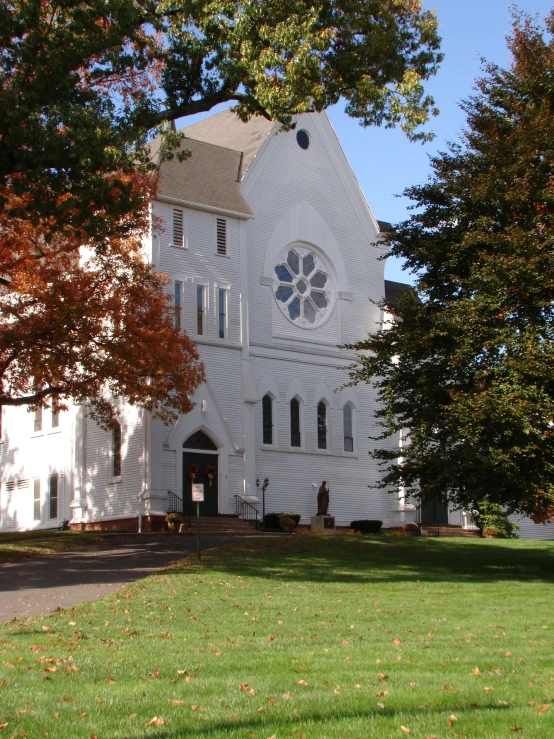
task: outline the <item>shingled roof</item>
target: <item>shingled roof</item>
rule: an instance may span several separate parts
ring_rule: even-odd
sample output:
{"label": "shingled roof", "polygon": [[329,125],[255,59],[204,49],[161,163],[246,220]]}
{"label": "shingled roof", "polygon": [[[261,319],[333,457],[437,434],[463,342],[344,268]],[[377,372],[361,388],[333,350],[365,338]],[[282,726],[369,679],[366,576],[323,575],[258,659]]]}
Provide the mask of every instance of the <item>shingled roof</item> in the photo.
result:
{"label": "shingled roof", "polygon": [[275,124],[261,116],[252,117],[247,123],[241,121],[235,113],[228,109],[180,130],[189,138],[202,141],[242,152],[243,156],[241,165],[240,180],[243,177]]}
{"label": "shingled roof", "polygon": [[413,291],[413,286],[408,284],[385,280],[385,298],[386,302],[396,305],[403,294],[411,290]]}
{"label": "shingled roof", "polygon": [[181,144],[182,148],[191,151],[191,157],[180,163],[176,157],[161,164],[158,191],[159,196],[188,203],[211,207],[218,210],[250,216],[252,212],[241,193],[240,184],[241,152],[220,146],[191,139],[184,139]]}

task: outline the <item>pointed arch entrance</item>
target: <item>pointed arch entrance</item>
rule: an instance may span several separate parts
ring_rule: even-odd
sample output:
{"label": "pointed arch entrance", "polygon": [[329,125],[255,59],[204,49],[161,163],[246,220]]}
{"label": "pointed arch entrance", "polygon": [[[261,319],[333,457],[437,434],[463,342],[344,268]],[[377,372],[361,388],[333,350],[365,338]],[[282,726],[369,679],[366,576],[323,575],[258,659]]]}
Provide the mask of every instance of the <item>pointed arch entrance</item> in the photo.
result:
{"label": "pointed arch entrance", "polygon": [[201,515],[208,516],[216,516],[219,511],[219,450],[215,444],[204,431],[200,430],[188,437],[183,443],[183,514],[188,515],[196,514],[196,503],[192,503],[192,483],[199,483],[204,485],[204,502],[199,504]]}

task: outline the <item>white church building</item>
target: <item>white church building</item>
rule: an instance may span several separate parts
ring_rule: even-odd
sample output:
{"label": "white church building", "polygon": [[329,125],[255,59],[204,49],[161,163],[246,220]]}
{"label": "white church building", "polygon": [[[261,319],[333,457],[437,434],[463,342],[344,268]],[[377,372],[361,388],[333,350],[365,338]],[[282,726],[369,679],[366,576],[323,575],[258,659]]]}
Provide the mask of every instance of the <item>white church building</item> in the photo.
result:
{"label": "white church building", "polygon": [[[375,442],[379,429],[375,426],[376,394],[368,385],[346,388],[348,366],[356,356],[340,346],[361,340],[384,324],[378,302],[408,288],[402,284],[385,282],[381,224],[374,218],[326,114],[303,114],[288,133],[261,117],[244,124],[230,111],[223,111],[185,129],[183,146],[193,155],[182,163],[175,159],[162,165],[160,185],[151,210],[164,226],[147,244],[149,260],[170,277],[177,323],[194,339],[206,368],[207,382],[195,391],[195,408],[170,427],[133,407],[119,404],[119,424],[109,433],[100,428],[81,405],[57,416],[46,410],[32,414],[21,408],[3,408],[0,448],[0,531],[55,527],[66,519],[75,528],[160,529],[169,510],[192,514],[191,482],[204,483],[205,499],[200,508],[205,517],[244,511],[244,500],[262,514],[259,483],[268,478],[264,510],[300,513],[304,524],[317,512],[317,490],[324,479],[331,490],[329,512],[341,527],[356,519],[380,519],[386,528],[415,520],[419,512],[399,495],[373,488],[380,474],[369,453],[379,443],[398,445],[398,440]],[[554,539],[554,526],[539,526],[524,521],[519,535]],[[463,514],[445,509],[437,515],[443,523],[463,525]]]}

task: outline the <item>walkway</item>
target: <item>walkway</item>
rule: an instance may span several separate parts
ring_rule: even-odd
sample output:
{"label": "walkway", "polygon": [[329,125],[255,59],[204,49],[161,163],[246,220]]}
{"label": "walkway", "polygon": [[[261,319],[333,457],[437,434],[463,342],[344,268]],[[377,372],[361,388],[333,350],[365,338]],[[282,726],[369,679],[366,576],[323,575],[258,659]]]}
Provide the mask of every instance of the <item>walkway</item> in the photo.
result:
{"label": "walkway", "polygon": [[[196,551],[196,536],[143,535],[115,536],[100,544],[47,556],[40,556],[18,562],[8,563],[0,566],[0,621],[4,621],[42,614],[105,596],[123,586],[146,576]],[[204,536],[202,542],[203,549],[239,541],[242,537],[232,536]]]}

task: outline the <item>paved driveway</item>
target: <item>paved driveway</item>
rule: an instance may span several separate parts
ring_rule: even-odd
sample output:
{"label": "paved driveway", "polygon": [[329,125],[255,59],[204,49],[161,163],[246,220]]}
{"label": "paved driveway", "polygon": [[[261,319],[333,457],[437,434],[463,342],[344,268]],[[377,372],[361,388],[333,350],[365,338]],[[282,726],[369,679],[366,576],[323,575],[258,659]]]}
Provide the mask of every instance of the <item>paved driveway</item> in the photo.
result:
{"label": "paved driveway", "polygon": [[[64,609],[75,604],[104,596],[129,583],[144,577],[196,551],[196,536],[142,535],[118,536],[96,545],[52,555],[34,557],[28,560],[0,565],[0,621],[48,613],[60,607]],[[239,541],[242,537],[232,536],[206,536],[202,540],[202,549]]]}

